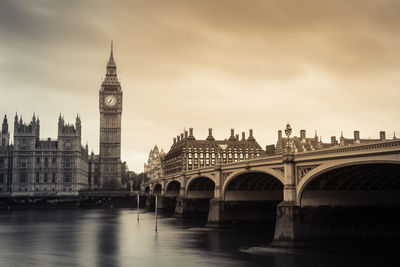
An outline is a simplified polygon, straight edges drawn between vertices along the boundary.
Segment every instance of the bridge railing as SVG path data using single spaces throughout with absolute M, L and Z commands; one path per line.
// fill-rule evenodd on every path
M 371 153 L 383 151 L 389 151 L 396 150 L 400 149 L 400 145 L 400 140 L 390 140 L 388 141 L 381 141 L 372 143 L 362 144 L 352 144 L 347 146 L 337 147 L 333 147 L 319 150 L 315 151 L 309 151 L 297 153 L 296 152 L 295 157 L 302 157 L 326 155 L 335 154 L 343 154 L 355 152 L 362 152 Z

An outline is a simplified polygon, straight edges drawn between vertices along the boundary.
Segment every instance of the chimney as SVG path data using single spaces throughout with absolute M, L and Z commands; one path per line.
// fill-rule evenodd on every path
M 228 140 L 231 141 L 237 140 L 235 138 L 234 129 L 231 129 L 231 134 Z
M 337 143 L 336 136 L 331 136 L 331 143 L 332 145 L 336 145 Z
M 255 140 L 253 136 L 253 129 L 249 129 L 249 136 L 247 140 L 248 140 L 252 141 Z
M 300 133 L 300 139 L 302 140 L 306 139 L 306 130 L 301 130 Z
M 245 140 L 245 132 L 242 132 L 242 140 Z
M 380 140 L 382 141 L 386 140 L 386 135 L 385 131 L 380 131 Z
M 184 134 L 186 140 L 188 136 L 188 132 L 186 130 L 184 133 Z
M 189 128 L 189 136 L 192 137 L 193 137 L 193 128 Z
M 176 138 L 174 136 L 173 140 L 173 144 L 176 144 Z
M 180 136 L 178 134 L 177 139 L 178 143 L 180 140 Z
M 278 133 L 278 140 L 282 139 L 282 130 L 279 130 Z
M 212 128 L 208 128 L 208 138 L 207 136 L 206 140 L 210 140 L 211 141 L 215 140 L 212 134 Z
M 236 140 L 239 140 L 239 134 L 236 134 Z
M 354 139 L 355 141 L 359 141 L 360 139 L 360 132 L 358 131 L 354 131 Z
M 184 134 L 182 132 L 180 135 L 182 142 L 184 138 Z

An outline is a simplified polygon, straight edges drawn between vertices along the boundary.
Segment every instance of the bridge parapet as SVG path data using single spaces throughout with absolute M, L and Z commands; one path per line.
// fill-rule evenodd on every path
M 400 140 L 391 140 L 389 141 L 381 141 L 372 143 L 364 144 L 353 144 L 348 146 L 342 147 L 333 147 L 325 149 L 314 151 L 310 151 L 302 152 L 294 154 L 296 161 L 306 157 L 314 158 L 331 157 L 337 156 L 339 154 L 344 156 L 353 155 L 359 155 L 375 153 L 396 151 L 399 152 L 400 146 Z

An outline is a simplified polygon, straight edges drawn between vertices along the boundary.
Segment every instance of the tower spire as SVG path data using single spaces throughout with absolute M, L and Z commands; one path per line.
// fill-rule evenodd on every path
M 114 44 L 112 40 L 111 41 L 111 47 L 109 60 L 107 65 L 107 69 L 113 68 L 115 69 L 116 67 L 113 56 L 113 48 Z

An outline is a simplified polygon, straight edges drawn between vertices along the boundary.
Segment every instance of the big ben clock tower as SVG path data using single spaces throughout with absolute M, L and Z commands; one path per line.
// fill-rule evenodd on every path
M 120 158 L 121 148 L 121 125 L 122 103 L 122 92 L 120 84 L 117 77 L 116 68 L 113 56 L 113 45 L 111 42 L 111 48 L 110 57 L 107 66 L 106 76 L 101 86 L 99 93 L 100 126 L 100 151 L 99 155 L 100 165 L 100 186 L 104 189 L 115 189 L 121 187 L 121 162 Z

